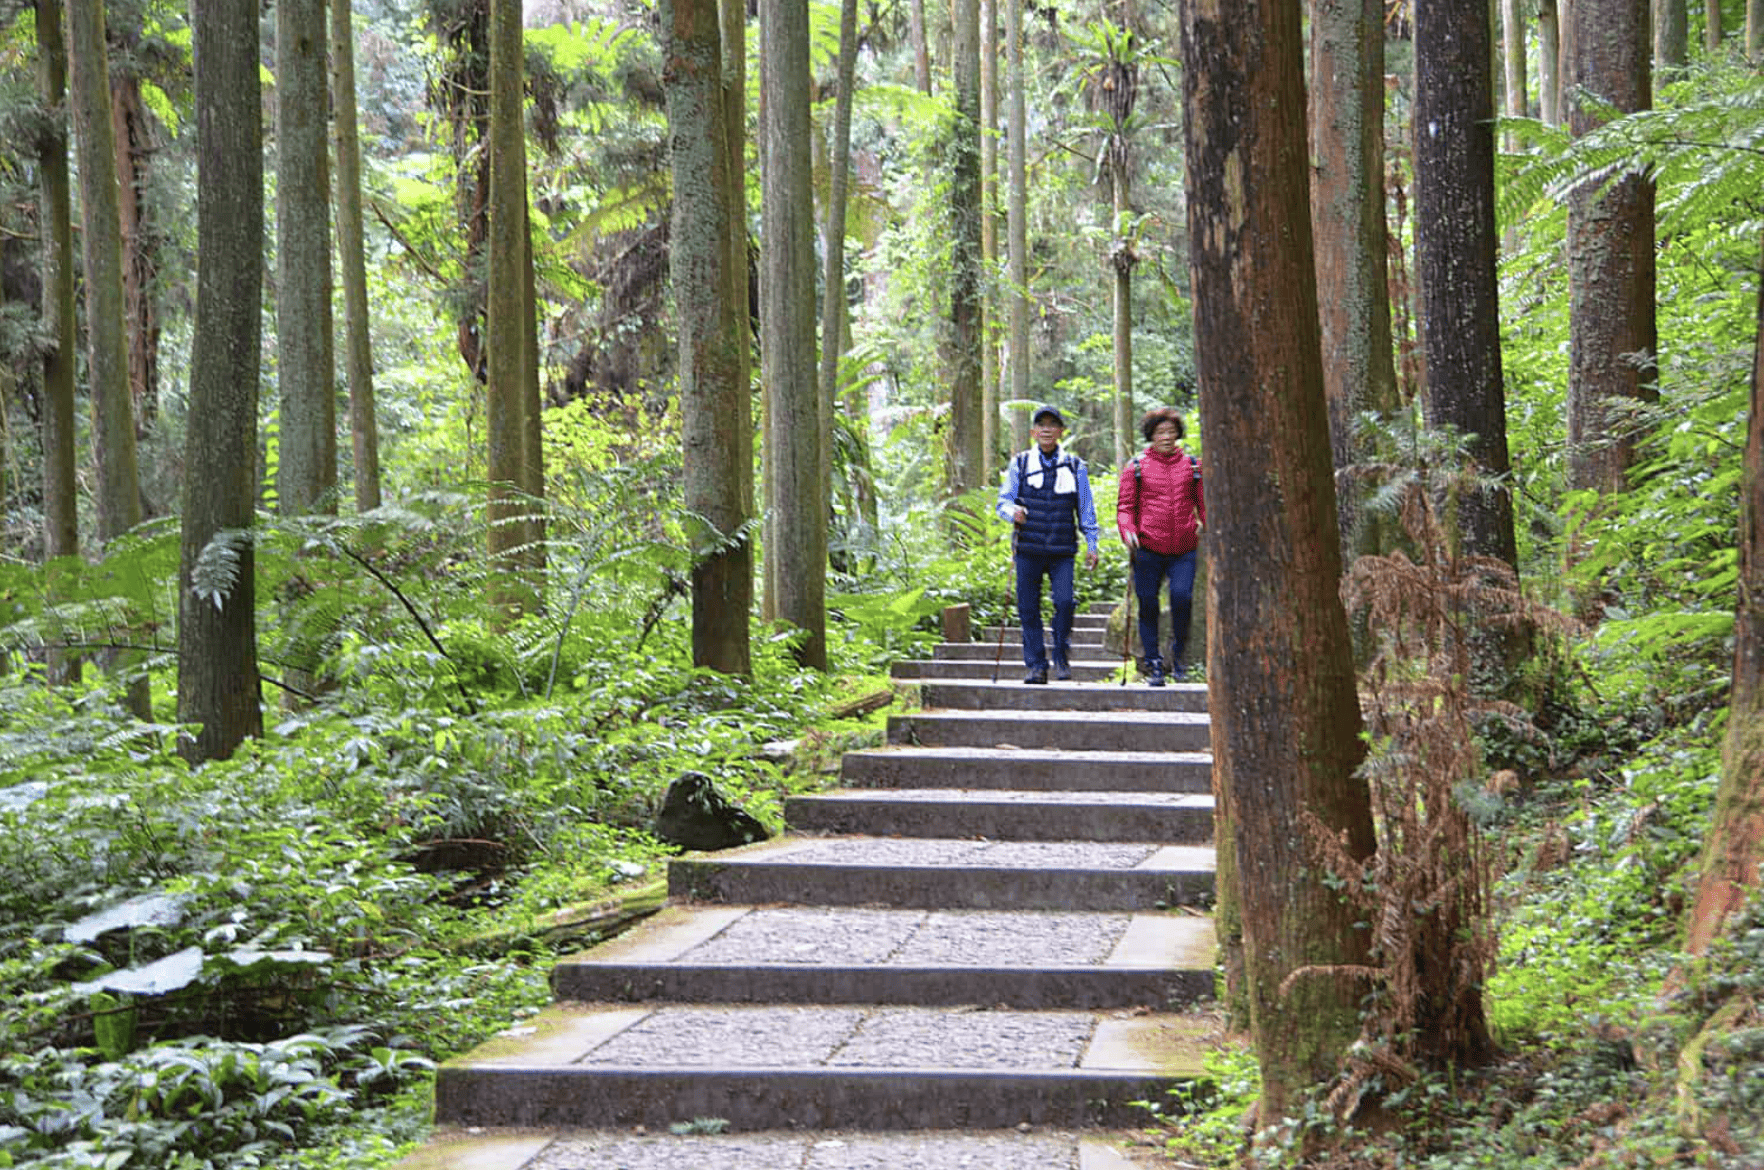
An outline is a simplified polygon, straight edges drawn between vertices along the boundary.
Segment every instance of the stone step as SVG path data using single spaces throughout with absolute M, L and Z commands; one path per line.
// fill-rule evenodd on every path
M 939 642 L 933 648 L 933 658 L 948 660 L 984 661 L 989 666 L 997 661 L 1003 670 L 1015 666 L 1020 673 L 1023 663 L 1020 639 L 1008 637 L 1002 647 L 995 641 L 985 642 Z M 1072 647 L 1075 661 L 1105 661 L 1109 657 L 1102 653 L 1100 639 L 1087 641 L 1075 638 Z
M 898 910 L 866 908 L 716 907 L 674 905 L 614 941 L 557 962 L 551 981 L 557 998 L 593 1002 L 656 1001 L 716 1003 L 987 1005 L 1021 1009 L 1146 1007 L 1165 1010 L 1211 995 L 1216 944 L 1212 919 L 1174 911 L 1130 914 Z
M 1074 620 L 1072 639 L 1074 645 L 1101 646 L 1107 618 L 1079 614 Z M 1002 635 L 1007 651 L 1013 646 L 1021 646 L 1021 627 L 1015 624 L 1006 626 L 982 626 L 976 634 L 976 640 L 994 646 Z M 1044 623 L 1044 637 L 1051 646 L 1052 628 L 1051 621 Z
M 1029 1012 L 944 1007 L 675 1005 L 634 1007 L 559 1003 L 437 1071 L 434 1116 L 439 1124 L 476 1127 L 657 1126 L 715 1117 L 735 1129 L 818 1128 L 849 1130 L 1031 1126 L 1123 1126 L 1144 1123 L 1143 1100 L 1162 1100 L 1177 1085 L 1201 1079 L 1203 1042 L 1210 1021 L 1181 1015 L 1072 1010 Z
M 1074 751 L 1039 749 L 897 746 L 846 752 L 841 763 L 841 781 L 845 786 L 876 788 L 906 787 L 997 788 L 1022 790 L 1210 792 L 1212 759 L 1207 752 Z
M 871 836 L 984 838 L 997 841 L 1152 842 L 1162 844 L 1208 844 L 1213 840 L 1213 799 L 1211 795 L 1145 792 L 1070 792 L 987 789 L 897 788 L 889 789 L 852 789 L 787 798 L 783 814 L 791 831 Z
M 672 859 L 668 872 L 669 897 L 686 901 L 752 904 L 777 903 L 832 906 L 883 905 L 899 908 L 1112 911 L 1159 909 L 1210 904 L 1213 892 L 1215 858 L 1211 846 L 1078 842 L 994 842 L 938 838 L 788 837 L 738 849 Z
M 1208 716 L 1199 713 L 1111 711 L 1087 712 L 990 709 L 983 711 L 925 711 L 888 717 L 886 742 L 897 745 L 1044 748 L 1056 748 L 1072 751 L 1100 750 L 1159 751 L 1207 751 L 1211 743 Z
M 898 660 L 891 664 L 890 673 L 894 679 L 905 681 L 942 679 L 992 682 L 994 663 L 990 660 L 968 659 L 924 659 L 920 660 Z M 1118 659 L 1074 659 L 1070 664 L 1075 682 L 1118 681 L 1122 665 Z M 1023 670 L 1019 656 L 1009 662 L 999 661 L 997 674 L 999 684 L 1019 685 Z
M 1021 681 L 1022 669 L 1020 665 L 994 684 L 990 679 L 928 680 L 921 684 L 921 701 L 925 708 L 984 710 L 1008 707 L 1017 710 L 1047 711 L 1052 710 L 1083 711 L 1205 712 L 1207 701 L 1207 685 L 1200 683 L 1175 683 L 1155 688 L 1136 681 L 1128 685 L 1106 685 L 1077 681 L 1051 681 L 1045 685 L 1026 685 Z
M 884 1168 L 891 1170 L 1143 1170 L 1144 1165 L 1125 1150 L 1141 1144 L 1138 1131 L 1074 1130 L 1065 1127 L 992 1130 L 959 1129 L 867 1132 L 770 1130 L 724 1133 L 558 1128 L 536 1130 L 446 1126 L 437 1129 L 428 1144 L 395 1165 L 400 1170 L 765 1170 L 799 1166 L 811 1170 L 850 1170 Z

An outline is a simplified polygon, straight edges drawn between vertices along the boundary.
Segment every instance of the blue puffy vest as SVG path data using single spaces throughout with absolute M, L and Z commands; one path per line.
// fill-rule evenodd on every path
M 1017 551 L 1047 556 L 1075 555 L 1078 547 L 1076 523 L 1078 500 L 1076 476 L 1083 463 L 1061 449 L 1053 460 L 1046 460 L 1037 448 L 1018 454 L 1018 490 L 1015 502 L 1026 509 L 1026 519 L 1016 530 Z

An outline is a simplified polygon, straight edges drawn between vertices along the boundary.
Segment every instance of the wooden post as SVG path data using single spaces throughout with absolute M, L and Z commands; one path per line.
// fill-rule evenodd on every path
M 943 640 L 948 643 L 971 641 L 970 606 L 966 602 L 945 607 L 941 614 Z

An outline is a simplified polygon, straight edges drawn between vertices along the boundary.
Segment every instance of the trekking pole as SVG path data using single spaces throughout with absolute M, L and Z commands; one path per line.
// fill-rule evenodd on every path
M 1133 614 L 1132 599 L 1134 595 L 1133 570 L 1134 558 L 1134 550 L 1129 547 L 1129 570 L 1124 608 L 1124 618 L 1122 635 L 1123 653 L 1123 661 L 1120 686 L 1126 686 L 1130 671 L 1131 653 L 1130 637 L 1132 632 L 1129 628 Z

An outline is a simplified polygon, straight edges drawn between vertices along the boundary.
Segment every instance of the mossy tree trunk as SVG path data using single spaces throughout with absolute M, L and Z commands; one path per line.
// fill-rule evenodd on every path
M 980 163 L 979 54 L 978 0 L 953 0 L 952 74 L 955 105 L 950 156 L 951 282 L 947 374 L 950 380 L 946 491 L 952 499 L 984 484 L 986 475 L 983 439 L 980 343 L 983 330 Z
M 742 436 L 751 430 L 749 389 L 742 379 L 746 297 L 736 302 L 728 272 L 730 219 L 737 214 L 728 177 L 728 133 L 721 75 L 722 50 L 717 0 L 662 0 L 660 10 L 674 189 L 670 258 L 679 329 L 678 371 L 682 417 L 685 505 L 695 517 L 692 589 L 693 664 L 737 675 L 751 671 L 749 615 L 752 601 L 752 540 L 747 536 L 729 539 L 749 521 L 750 502 L 743 492 Z
M 345 370 L 347 379 L 355 504 L 359 513 L 378 508 L 382 501 L 373 377 L 369 303 L 366 282 L 360 148 L 354 62 L 355 58 L 351 0 L 331 0 L 331 98 L 333 111 L 338 262 L 345 316 Z

